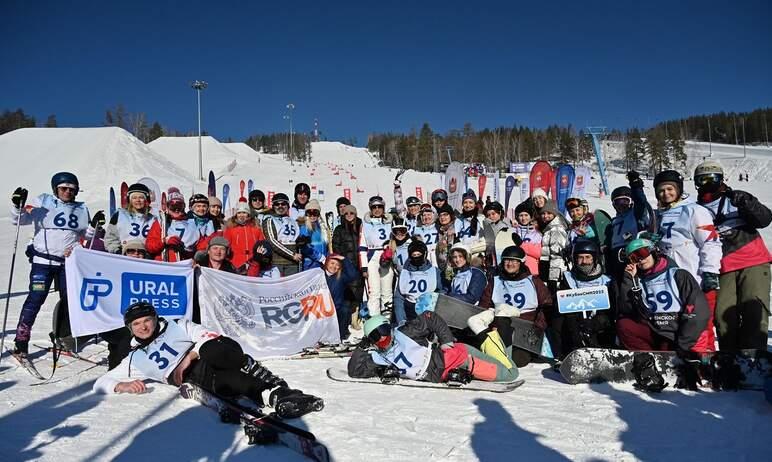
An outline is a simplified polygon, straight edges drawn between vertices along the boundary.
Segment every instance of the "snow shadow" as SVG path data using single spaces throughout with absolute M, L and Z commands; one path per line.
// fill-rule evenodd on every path
M 661 393 L 648 395 L 634 390 L 619 389 L 607 384 L 589 384 L 591 390 L 609 397 L 616 403 L 618 416 L 627 426 L 618 436 L 622 449 L 642 461 L 661 461 L 678 456 L 678 461 L 733 460 L 765 460 L 768 455 L 768 443 L 763 429 L 768 429 L 772 411 L 761 392 L 755 391 L 723 392 L 702 391 L 698 392 L 687 392 L 673 389 L 672 384 Z
M 246 461 L 308 461 L 305 458 L 280 445 L 246 447 L 246 442 L 241 425 L 222 423 L 216 413 L 203 406 L 194 406 L 176 415 L 145 429 L 134 436 L 122 452 L 110 460 L 117 461 L 134 462 L 148 459 L 150 453 L 153 460 L 180 461 L 211 460 Z
M 517 425 L 507 411 L 495 400 L 479 398 L 473 402 L 478 408 L 483 420 L 474 424 L 474 429 L 471 438 L 471 446 L 478 460 L 484 462 L 507 460 L 562 461 L 570 460 L 553 449 L 542 444 L 537 440 L 541 435 L 530 432 Z
M 0 454 L 10 455 L 10 460 L 35 460 L 44 457 L 43 448 L 64 438 L 76 438 L 88 428 L 83 425 L 60 425 L 64 422 L 97 406 L 102 399 L 102 395 L 96 395 L 91 392 L 93 381 L 89 381 L 46 398 L 31 403 L 0 418 L 0 428 L 4 429 L 3 436 L 0 440 Z M 37 443 L 32 445 L 38 436 Z

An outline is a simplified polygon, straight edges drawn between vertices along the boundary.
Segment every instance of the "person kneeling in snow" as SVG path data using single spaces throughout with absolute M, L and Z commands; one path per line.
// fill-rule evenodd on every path
M 261 406 L 272 406 L 279 417 L 287 419 L 298 417 L 315 410 L 321 410 L 323 402 L 320 398 L 289 388 L 286 382 L 246 354 L 235 340 L 208 330 L 201 326 L 185 320 L 174 321 L 159 317 L 154 307 L 146 302 L 138 302 L 129 306 L 124 315 L 125 324 L 133 336 L 131 343 L 132 351 L 116 368 L 109 371 L 95 382 L 93 391 L 106 394 L 121 393 L 139 394 L 148 391 L 144 380 L 149 379 L 178 386 L 184 382 L 196 384 L 209 391 L 231 398 L 243 395 Z
M 519 374 L 517 367 L 510 363 L 508 367 L 473 347 L 462 343 L 454 343 L 454 338 L 447 324 L 438 316 L 431 312 L 426 312 L 421 315 L 396 328 L 392 328 L 388 319 L 379 315 L 372 317 L 365 322 L 364 329 L 365 339 L 374 347 L 368 350 L 360 346 L 355 349 L 348 363 L 348 374 L 352 377 L 364 378 L 379 376 L 384 383 L 393 383 L 402 378 L 432 382 L 454 381 L 467 383 L 473 379 L 488 381 L 505 382 L 515 381 Z M 430 340 L 436 336 L 438 343 L 434 343 Z

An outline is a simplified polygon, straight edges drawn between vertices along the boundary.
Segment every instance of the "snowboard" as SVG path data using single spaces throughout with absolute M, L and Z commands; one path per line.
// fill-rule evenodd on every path
M 501 263 L 501 256 L 503 251 L 508 247 L 516 245 L 512 237 L 512 229 L 508 228 L 500 230 L 496 235 L 495 240 L 495 246 L 496 262 L 497 264 Z
M 332 380 L 341 382 L 364 383 L 391 386 L 399 386 L 432 389 L 447 389 L 473 391 L 484 391 L 498 393 L 504 393 L 512 391 L 521 386 L 525 381 L 521 379 L 516 380 L 512 382 L 490 382 L 474 380 L 466 384 L 455 382 L 444 382 L 440 383 L 428 382 L 406 379 L 401 379 L 392 384 L 384 384 L 378 377 L 362 378 L 351 378 L 345 369 L 329 368 L 326 375 Z
M 608 226 L 611 224 L 612 219 L 608 213 L 600 209 L 596 209 L 593 213 L 595 231 L 597 236 L 598 241 L 602 246 L 606 241 L 606 234 Z
M 513 330 L 512 345 L 548 359 L 554 358 L 549 343 L 544 334 L 544 330 L 541 329 L 532 322 L 518 317 L 511 317 L 511 326 Z M 449 327 L 461 330 L 465 329 L 469 318 L 486 310 L 487 309 L 466 303 L 454 298 L 441 294 L 437 297 L 433 311 L 443 319 Z M 418 303 L 416 309 L 418 310 Z
M 635 381 L 632 371 L 633 359 L 636 352 L 631 351 L 596 348 L 581 348 L 569 353 L 564 359 L 560 367 L 560 373 L 567 382 L 571 384 L 612 382 L 631 383 Z M 745 378 L 740 385 L 742 389 L 763 390 L 765 380 L 772 370 L 772 354 L 765 352 L 758 353 L 754 350 L 743 350 L 737 357 L 737 361 Z M 678 357 L 674 351 L 657 351 L 651 353 L 655 356 L 657 369 L 671 385 L 677 381 L 677 368 L 682 364 L 682 360 Z

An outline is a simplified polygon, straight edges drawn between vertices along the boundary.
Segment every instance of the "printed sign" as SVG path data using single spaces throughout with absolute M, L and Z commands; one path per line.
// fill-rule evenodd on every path
M 591 311 L 606 310 L 610 309 L 610 304 L 607 287 L 604 285 L 599 286 L 589 287 L 575 289 L 561 290 L 557 291 L 558 306 L 560 314 Z

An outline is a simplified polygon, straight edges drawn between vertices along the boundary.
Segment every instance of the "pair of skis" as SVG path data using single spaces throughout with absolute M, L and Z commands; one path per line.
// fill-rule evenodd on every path
M 217 412 L 222 422 L 231 423 L 240 423 L 244 425 L 244 430 L 250 444 L 280 444 L 317 462 L 328 462 L 330 458 L 328 450 L 325 446 L 317 441 L 313 433 L 296 427 L 281 420 L 273 414 L 265 414 L 260 410 L 243 404 L 237 401 L 219 396 L 191 383 L 183 383 L 179 388 L 181 396 L 186 399 L 192 399 Z

